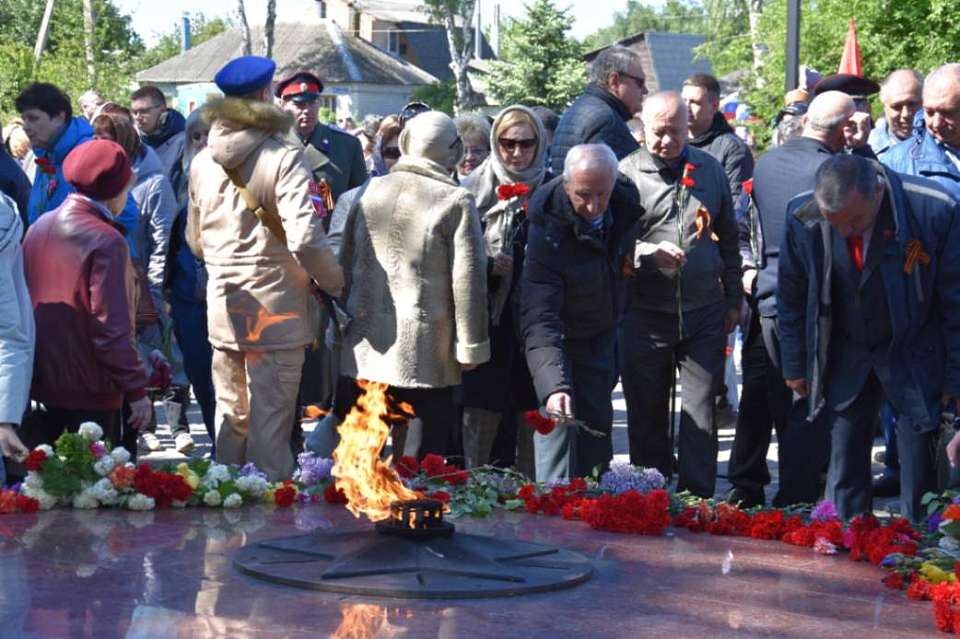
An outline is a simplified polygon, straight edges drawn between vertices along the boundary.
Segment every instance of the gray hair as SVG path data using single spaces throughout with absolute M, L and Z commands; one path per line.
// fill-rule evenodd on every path
M 461 139 L 480 140 L 484 146 L 488 145 L 491 133 L 491 125 L 484 116 L 478 113 L 468 112 L 457 116 L 454 120 L 458 133 Z
M 951 81 L 956 84 L 960 84 L 960 63 L 947 63 L 933 70 L 926 79 L 926 83 L 932 84 L 947 81 Z
M 606 169 L 614 180 L 619 172 L 618 160 L 610 147 L 605 144 L 581 144 L 571 148 L 564 161 L 563 178 L 566 183 L 572 179 L 572 171 L 577 167 L 586 169 L 591 168 Z
M 828 214 L 838 212 L 849 199 L 851 193 L 855 190 L 865 199 L 873 199 L 879 180 L 879 174 L 874 164 L 863 157 L 847 154 L 839 154 L 827 159 L 817 170 L 815 180 L 815 198 L 821 210 Z
M 610 73 L 615 72 L 619 74 L 629 72 L 631 64 L 641 64 L 641 57 L 637 51 L 621 45 L 613 45 L 602 51 L 591 64 L 589 70 L 589 75 L 592 82 L 605 88 L 607 87 L 607 80 Z
M 94 90 L 88 90 L 79 96 L 78 101 L 79 105 L 83 107 L 89 104 L 92 104 L 97 101 L 104 101 L 100 94 Z
M 802 134 L 803 128 L 802 118 L 798 116 L 794 116 L 783 120 L 778 124 L 776 129 L 777 133 L 777 142 L 781 145 L 785 142 Z
M 836 91 L 828 91 L 817 96 L 811 103 L 806 115 L 806 123 L 812 130 L 823 133 L 829 133 L 844 125 L 850 118 L 855 109 L 854 101 L 849 95 Z

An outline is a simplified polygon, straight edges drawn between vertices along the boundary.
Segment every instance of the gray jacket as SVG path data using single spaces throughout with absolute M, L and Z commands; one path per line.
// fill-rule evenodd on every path
M 31 301 L 24 277 L 21 243 L 24 229 L 13 200 L 0 193 L 0 423 L 19 424 L 28 402 L 34 355 L 35 325 Z M 0 471 L 0 482 L 4 478 Z
M 147 276 L 149 287 L 155 304 L 159 306 L 163 298 L 162 294 L 166 256 L 172 226 L 178 210 L 177 199 L 163 166 L 155 151 L 146 145 L 142 145 L 141 150 L 133 165 L 136 181 L 131 194 L 140 212 L 140 222 L 133 237 L 137 252 L 138 265 Z
M 739 309 L 742 296 L 740 273 L 741 260 L 738 247 L 738 231 L 726 174 L 721 164 L 708 153 L 687 145 L 680 171 L 675 171 L 642 148 L 620 161 L 620 171 L 636 183 L 643 212 L 638 222 L 633 281 L 629 286 L 628 309 L 641 309 L 662 312 L 678 312 L 678 285 L 683 310 L 692 310 L 725 300 L 728 309 Z M 680 275 L 657 268 L 651 259 L 657 244 L 667 240 L 683 249 L 687 260 Z M 677 203 L 682 167 L 687 162 L 695 166 L 692 176 L 695 182 L 678 220 Z M 697 217 L 707 225 L 698 232 Z

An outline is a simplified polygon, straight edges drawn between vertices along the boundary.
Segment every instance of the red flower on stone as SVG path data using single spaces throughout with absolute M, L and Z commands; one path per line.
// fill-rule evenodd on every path
M 450 494 L 445 491 L 435 491 L 424 496 L 429 499 L 433 499 L 441 502 L 445 504 L 448 504 L 450 500 Z
M 335 482 L 330 482 L 324 491 L 324 502 L 331 504 L 346 504 L 348 501 L 344 492 L 340 489 L 336 488 Z
M 137 491 L 154 499 L 158 508 L 169 507 L 173 501 L 187 502 L 193 494 L 193 490 L 186 482 L 182 475 L 161 471 L 154 471 L 144 462 L 136 469 L 133 485 Z
M 282 507 L 288 507 L 292 506 L 296 498 L 297 491 L 291 480 L 284 480 L 283 484 L 284 485 L 274 491 L 274 500 L 277 506 Z M 330 486 L 334 486 L 333 482 L 331 482 Z
M 22 513 L 36 513 L 39 509 L 39 502 L 37 499 L 23 495 L 17 495 L 16 502 L 17 509 Z
M 420 470 L 420 467 L 415 457 L 409 456 L 401 456 L 395 464 L 397 472 L 402 478 L 411 479 L 417 476 Z
M 33 450 L 28 455 L 24 463 L 28 471 L 38 472 L 42 469 L 42 465 L 47 459 L 47 455 L 41 450 Z

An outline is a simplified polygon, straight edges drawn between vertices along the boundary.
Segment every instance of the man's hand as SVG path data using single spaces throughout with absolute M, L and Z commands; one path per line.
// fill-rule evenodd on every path
M 785 380 L 786 386 L 802 398 L 806 398 L 809 394 L 807 382 L 806 378 L 798 378 L 800 379 Z
M 686 260 L 684 251 L 674 244 L 667 241 L 663 241 L 656 245 L 656 250 L 651 256 L 654 264 L 659 268 L 676 269 L 685 264 Z
M 869 114 L 858 111 L 853 114 L 844 127 L 844 134 L 846 146 L 851 149 L 855 149 L 863 147 L 867 145 L 870 132 L 872 128 Z
M 0 426 L 0 455 L 8 457 L 17 461 L 21 461 L 27 456 L 29 452 L 16 433 L 14 424 L 8 423 L 2 423 Z
M 511 273 L 513 269 L 513 260 L 512 256 L 503 253 L 499 253 L 493 258 L 494 262 L 492 272 L 493 275 L 502 277 Z
M 740 313 L 739 309 L 731 309 L 726 312 L 724 319 L 724 329 L 726 334 L 732 333 L 736 328 L 740 319 Z
M 128 421 L 129 425 L 135 430 L 140 430 L 148 426 L 151 422 L 152 410 L 152 403 L 148 396 L 135 401 L 130 404 L 130 415 Z
M 944 394 L 941 399 L 941 405 L 944 410 L 952 412 L 955 414 L 960 414 L 960 397 L 947 394 Z
M 546 402 L 546 409 L 548 416 L 555 419 L 573 417 L 572 406 L 572 401 L 570 395 L 565 392 L 555 392 L 549 396 Z
M 755 284 L 758 272 L 756 268 L 751 268 L 744 271 L 742 275 L 742 282 L 744 293 L 751 296 L 754 294 L 754 284 Z

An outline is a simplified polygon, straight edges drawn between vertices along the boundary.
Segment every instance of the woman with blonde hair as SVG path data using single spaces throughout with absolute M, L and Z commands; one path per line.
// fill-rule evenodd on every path
M 546 132 L 539 118 L 532 110 L 520 105 L 512 105 L 499 112 L 490 130 L 489 142 L 492 153 L 478 168 L 462 180 L 462 185 L 474 194 L 483 229 L 488 262 L 488 302 L 490 321 L 491 361 L 465 374 L 462 387 L 464 453 L 469 467 L 488 463 L 499 426 L 508 424 L 501 437 L 503 452 L 493 461 L 506 464 L 514 451 L 514 441 L 519 445 L 516 466 L 528 476 L 533 476 L 532 429 L 522 419 L 523 410 L 538 407 L 516 328 L 513 307 L 514 294 L 522 266 L 526 232 L 526 204 L 539 186 L 550 179 L 544 164 L 547 142 Z M 502 420 L 505 414 L 514 414 L 513 420 Z

